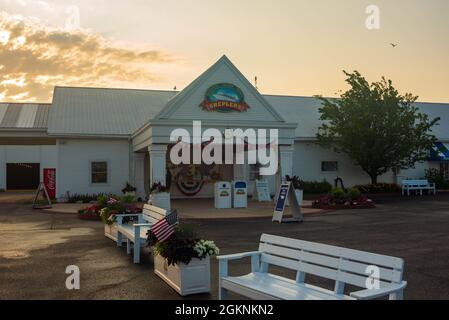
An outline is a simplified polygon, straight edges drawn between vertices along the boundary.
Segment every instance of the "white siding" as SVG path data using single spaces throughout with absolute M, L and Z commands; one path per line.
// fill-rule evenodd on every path
M 407 170 L 402 170 L 398 176 L 398 183 L 401 183 L 402 180 L 407 179 L 421 179 L 425 178 L 425 172 L 427 169 L 434 168 L 440 170 L 440 163 L 438 162 L 424 162 L 422 163 L 417 163 L 414 168 L 411 168 Z
M 336 153 L 331 150 L 325 149 L 312 142 L 295 142 L 293 173 L 306 181 L 321 181 L 325 179 L 333 185 L 336 178 L 338 177 L 342 178 L 346 187 L 350 187 L 355 185 L 371 183 L 371 180 L 368 175 L 357 166 L 353 165 L 351 160 L 345 155 Z M 336 173 L 327 173 L 321 171 L 321 161 L 338 161 L 339 171 Z M 394 179 L 393 174 L 387 174 L 379 178 L 379 182 L 393 183 Z
M 57 168 L 57 146 L 0 146 L 0 189 L 6 189 L 6 163 L 40 163 L 40 170 L 41 182 L 43 178 L 43 168 Z
M 64 195 L 68 192 L 73 193 L 92 194 L 105 193 L 120 194 L 127 181 L 130 181 L 129 168 L 129 140 L 84 140 L 68 139 L 58 141 L 59 151 L 59 168 L 57 176 L 58 190 L 58 197 Z M 109 180 L 107 184 L 103 185 L 92 185 L 90 177 L 90 161 L 108 161 L 109 167 Z

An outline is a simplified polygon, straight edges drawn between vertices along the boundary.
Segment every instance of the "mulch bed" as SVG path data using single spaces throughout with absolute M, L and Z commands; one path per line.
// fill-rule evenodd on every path
M 101 217 L 99 215 L 87 214 L 80 214 L 79 213 L 78 218 L 82 220 L 93 221 L 101 221 Z
M 313 205 L 312 208 L 317 209 L 328 210 L 332 210 L 359 209 L 371 209 L 376 208 L 376 205 L 373 203 L 369 204 L 351 205 Z

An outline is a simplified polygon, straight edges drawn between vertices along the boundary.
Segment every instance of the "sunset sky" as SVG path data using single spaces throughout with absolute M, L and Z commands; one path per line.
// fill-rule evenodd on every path
M 392 79 L 401 92 L 410 92 L 420 97 L 420 101 L 449 102 L 449 1 L 444 0 L 233 0 L 47 0 L 0 0 L 0 101 L 50 102 L 54 85 L 162 89 L 183 88 L 225 53 L 249 80 L 258 75 L 260 91 L 267 94 L 301 95 L 308 96 L 318 94 L 333 96 L 345 88 L 343 71 L 358 70 L 371 81 L 379 80 L 382 75 Z M 365 11 L 368 5 L 377 5 L 380 9 L 380 30 L 368 30 L 365 25 L 368 15 Z M 389 43 L 399 44 L 394 49 Z

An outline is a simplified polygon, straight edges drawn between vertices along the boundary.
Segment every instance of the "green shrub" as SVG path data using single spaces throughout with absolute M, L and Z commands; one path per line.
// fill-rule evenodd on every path
M 122 195 L 121 200 L 122 202 L 128 204 L 136 202 L 136 198 L 135 195 L 131 194 L 127 194 L 123 196 Z
M 356 201 L 361 198 L 362 194 L 358 188 L 352 188 L 348 193 L 348 198 L 353 201 Z
M 304 192 L 304 193 L 309 194 L 328 194 L 332 189 L 332 185 L 328 182 L 325 180 L 321 181 L 323 182 L 314 181 L 308 182 L 303 182 Z
M 107 195 L 101 194 L 103 195 L 99 195 L 96 200 L 99 206 L 102 208 L 107 206 L 107 201 L 108 203 L 109 197 Z
M 4 193 L 7 191 L 5 189 L 1 188 L 0 191 L 0 193 Z
M 397 193 L 401 192 L 401 187 L 396 184 L 379 183 L 377 184 L 371 184 L 354 186 L 363 194 L 371 194 L 390 193 Z
M 435 183 L 437 189 L 440 190 L 445 190 L 449 189 L 449 182 L 439 170 L 433 168 L 425 171 L 425 177 L 429 182 L 434 183 Z
M 80 194 L 74 194 L 68 196 L 68 202 L 71 203 L 78 203 L 76 202 L 89 203 L 95 201 L 96 201 L 99 196 L 99 195 Z
M 339 201 L 344 200 L 346 199 L 346 195 L 345 191 L 342 188 L 338 187 L 331 190 L 330 195 L 333 199 Z

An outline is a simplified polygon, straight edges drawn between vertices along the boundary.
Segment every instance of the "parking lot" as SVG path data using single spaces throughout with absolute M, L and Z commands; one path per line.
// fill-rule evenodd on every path
M 0 299 L 181 299 L 178 295 L 153 273 L 152 264 L 148 253 L 141 265 L 134 265 L 124 249 L 115 247 L 113 242 L 104 237 L 102 222 L 81 221 L 73 214 L 49 213 L 31 210 L 28 204 L 0 204 L 0 235 L 2 242 L 0 249 Z M 404 258 L 406 265 L 405 279 L 410 284 L 405 292 L 405 299 L 449 299 L 449 194 L 435 197 L 380 199 L 378 208 L 370 210 L 351 210 L 308 216 L 304 224 L 273 224 L 269 218 L 218 219 L 186 220 L 182 222 L 196 225 L 201 235 L 216 242 L 223 254 L 256 250 L 261 233 L 266 233 L 346 247 Z M 67 265 L 78 265 L 81 271 L 81 291 L 68 291 L 65 286 Z M 212 268 L 212 294 L 195 296 L 189 299 L 217 299 L 218 267 L 214 258 Z M 232 264 L 231 274 L 240 274 L 249 271 L 249 260 Z

